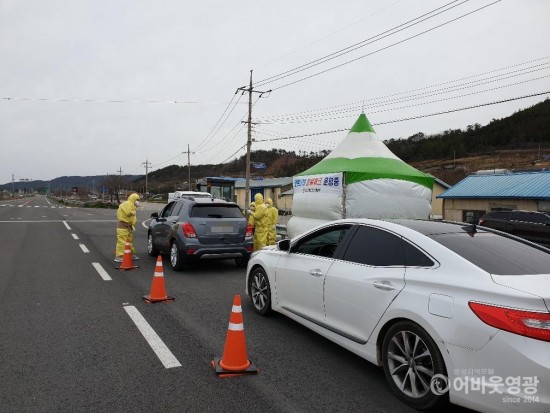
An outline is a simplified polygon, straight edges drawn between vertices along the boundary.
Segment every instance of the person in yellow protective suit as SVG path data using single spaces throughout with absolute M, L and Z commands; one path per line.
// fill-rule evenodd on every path
M 139 206 L 139 201 L 140 196 L 136 193 L 132 193 L 128 198 L 127 201 L 121 203 L 117 211 L 117 238 L 115 262 L 122 262 L 125 247 L 127 239 L 130 243 L 134 261 L 135 260 L 139 259 L 135 254 L 135 250 L 133 244 L 133 233 L 136 223 L 136 207 Z
M 254 221 L 254 236 L 253 241 L 254 247 L 254 251 L 258 250 L 262 248 L 267 245 L 267 235 L 270 219 L 270 218 L 267 212 L 267 208 L 264 202 L 263 195 L 259 193 L 255 195 L 255 211 L 251 213 Z
M 276 225 L 278 221 L 278 209 L 273 206 L 273 202 L 271 198 L 267 198 L 266 203 L 268 214 L 270 218 L 269 226 L 268 228 L 268 232 L 267 245 L 276 245 Z
M 255 204 L 253 201 L 250 205 L 249 210 L 247 211 L 251 211 L 248 213 L 248 224 L 250 224 L 254 232 L 254 218 L 253 214 L 255 211 Z

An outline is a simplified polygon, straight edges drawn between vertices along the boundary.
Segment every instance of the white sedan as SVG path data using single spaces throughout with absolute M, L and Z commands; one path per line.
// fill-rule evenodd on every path
M 486 412 L 550 412 L 550 250 L 509 235 L 479 226 L 441 221 L 348 219 L 330 222 L 291 240 L 280 241 L 276 247 L 267 247 L 253 254 L 247 268 L 246 289 L 255 312 L 265 316 L 272 310 L 282 313 L 369 361 L 383 367 L 390 388 L 401 400 L 418 409 L 440 408 L 448 402 Z

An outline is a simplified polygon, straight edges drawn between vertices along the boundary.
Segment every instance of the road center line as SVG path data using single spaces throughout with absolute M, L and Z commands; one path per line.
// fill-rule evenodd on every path
M 164 366 L 165 368 L 182 367 L 179 362 L 144 318 L 134 306 L 125 306 L 123 307 L 142 334 Z
M 75 233 L 71 234 L 73 238 L 73 239 L 77 240 L 80 238 L 76 235 L 78 234 L 73 234 Z
M 93 266 L 104 281 L 111 281 L 112 279 L 104 269 L 99 263 L 93 262 L 92 264 Z
M 67 223 L 66 221 L 62 221 L 65 226 L 68 230 L 71 230 L 71 228 Z
M 79 244 L 79 246 L 84 253 L 88 253 L 90 252 L 84 244 Z

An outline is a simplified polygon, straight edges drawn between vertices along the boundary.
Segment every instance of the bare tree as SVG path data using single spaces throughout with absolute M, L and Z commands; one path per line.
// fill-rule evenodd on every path
M 121 190 L 127 188 L 129 185 L 129 181 L 126 176 L 118 175 L 109 175 L 104 181 L 104 185 L 112 203 L 114 198 L 117 204 L 121 203 L 120 199 L 119 194 Z

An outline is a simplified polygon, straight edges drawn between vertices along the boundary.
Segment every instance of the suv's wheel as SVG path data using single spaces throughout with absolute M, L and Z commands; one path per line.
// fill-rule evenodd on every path
M 408 321 L 401 321 L 389 328 L 383 340 L 382 351 L 383 366 L 386 378 L 392 391 L 404 402 L 417 409 L 424 410 L 445 404 L 448 400 L 447 387 L 448 381 L 444 361 L 435 343 L 425 330 L 416 324 Z
M 186 266 L 188 257 L 185 252 L 179 249 L 176 241 L 173 241 L 171 245 L 170 256 L 170 261 L 172 268 L 176 271 L 182 271 Z
M 268 276 L 262 268 L 257 268 L 250 274 L 249 281 L 249 292 L 254 311 L 261 315 L 268 315 L 271 311 L 271 291 Z
M 158 256 L 160 251 L 154 245 L 153 241 L 153 237 L 151 233 L 148 234 L 147 251 L 149 256 L 156 257 Z
M 250 256 L 251 255 L 247 254 L 246 255 L 240 258 L 236 258 L 235 260 L 236 266 L 242 268 L 246 267 L 250 258 Z

